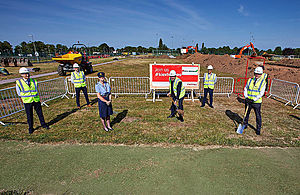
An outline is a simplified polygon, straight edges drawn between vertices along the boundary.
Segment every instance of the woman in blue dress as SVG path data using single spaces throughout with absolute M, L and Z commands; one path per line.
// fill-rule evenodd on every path
M 104 72 L 100 72 L 96 75 L 98 75 L 99 82 L 95 85 L 95 87 L 97 94 L 98 99 L 99 113 L 102 124 L 105 131 L 113 130 L 113 129 L 110 124 L 110 115 L 112 115 L 113 114 L 111 97 L 112 97 L 111 92 L 111 88 L 108 82 L 105 81 L 105 74 Z

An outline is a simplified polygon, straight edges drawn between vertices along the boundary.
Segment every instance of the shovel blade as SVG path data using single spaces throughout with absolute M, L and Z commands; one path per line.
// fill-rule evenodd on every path
M 242 134 L 244 129 L 245 129 L 245 125 L 239 124 L 238 129 L 237 127 L 236 133 L 241 134 Z

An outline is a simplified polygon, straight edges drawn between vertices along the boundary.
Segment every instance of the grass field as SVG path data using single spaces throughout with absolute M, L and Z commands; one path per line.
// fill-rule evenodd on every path
M 262 106 L 262 118 L 263 124 L 261 136 L 257 136 L 251 126 L 256 127 L 254 113 L 251 113 L 249 121 L 251 125 L 242 135 L 237 135 L 235 131 L 244 111 L 242 100 L 233 95 L 229 98 L 222 96 L 216 96 L 214 102 L 215 109 L 207 107 L 201 109 L 199 101 L 184 101 L 185 119 L 183 123 L 175 118 L 171 119 L 166 118 L 169 114 L 170 100 L 166 97 L 161 97 L 162 101 L 156 102 L 146 101 L 143 96 L 121 96 L 113 100 L 113 108 L 115 112 L 111 120 L 115 130 L 111 132 L 104 132 L 99 117 L 96 96 L 90 96 L 94 107 L 77 109 L 75 99 L 59 99 L 48 102 L 49 108 L 43 107 L 45 118 L 52 129 L 48 130 L 40 128 L 37 116 L 35 114 L 35 131 L 32 135 L 28 134 L 25 112 L 20 113 L 3 119 L 7 126 L 0 126 L 0 192 L 33 192 L 33 194 L 214 194 L 299 194 L 300 190 L 299 177 L 300 144 L 299 109 L 294 110 L 281 102 L 270 99 L 264 98 Z M 98 70 L 106 73 L 106 77 L 116 76 L 149 76 L 149 63 L 185 63 L 181 60 L 171 59 L 127 59 L 129 60 L 94 67 L 95 72 L 88 76 L 96 76 Z M 220 77 L 230 75 L 217 72 Z M 81 96 L 81 105 L 86 102 Z M 246 146 L 250 148 L 244 148 L 239 146 Z M 259 146 L 266 148 L 255 148 Z
M 36 142 L 57 142 L 64 141 L 71 142 L 96 143 L 149 144 L 161 143 L 174 144 L 224 145 L 269 146 L 300 146 L 299 133 L 300 135 L 299 122 L 299 109 L 294 110 L 290 107 L 285 107 L 282 103 L 269 99 L 265 98 L 262 106 L 262 113 L 263 127 L 261 136 L 256 136 L 253 128 L 249 127 L 243 135 L 237 135 L 235 131 L 239 122 L 241 122 L 244 110 L 244 105 L 234 95 L 230 98 L 223 96 L 215 97 L 214 105 L 215 109 L 207 107 L 201 109 L 199 101 L 193 102 L 188 101 L 184 102 L 185 118 L 185 122 L 181 123 L 176 118 L 170 119 L 165 118 L 169 115 L 170 100 L 166 97 L 162 97 L 162 102 L 153 102 L 145 101 L 144 97 L 131 96 L 122 96 L 113 100 L 113 106 L 115 113 L 111 119 L 116 131 L 107 133 L 103 131 L 99 116 L 97 102 L 90 108 L 76 109 L 75 99 L 60 99 L 49 102 L 49 108 L 44 107 L 44 114 L 51 127 L 50 132 L 38 127 L 34 135 L 29 135 L 27 131 L 26 116 L 22 113 L 4 119 L 4 122 L 12 124 L 5 127 L 1 127 L 0 138 L 12 140 L 28 140 Z M 107 77 L 114 76 L 149 76 L 148 64 L 153 62 L 151 58 L 141 60 L 128 60 L 111 64 L 95 67 L 97 71 L 103 71 L 107 73 Z M 182 61 L 165 59 L 158 59 L 156 63 L 165 63 L 169 62 L 178 63 Z M 250 124 L 255 127 L 255 121 L 254 112 L 250 116 Z M 36 118 L 34 126 L 39 127 L 38 120 Z M 97 101 L 95 96 L 90 96 L 90 99 Z M 80 102 L 85 103 L 83 96 Z M 97 76 L 95 71 L 91 76 Z
M 35 194 L 273 194 L 299 194 L 300 189 L 299 178 L 299 162 L 300 156 L 299 148 L 286 148 L 242 149 L 226 148 L 204 149 L 200 147 L 185 148 L 179 147 L 167 148 L 157 147 L 115 146 L 59 144 L 55 145 L 43 145 L 18 142 L 0 142 L 0 190 L 7 191 L 31 192 Z

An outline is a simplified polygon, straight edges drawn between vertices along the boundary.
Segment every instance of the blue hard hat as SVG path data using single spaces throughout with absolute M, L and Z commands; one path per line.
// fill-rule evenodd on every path
M 101 77 L 105 77 L 105 73 L 104 72 L 100 72 L 96 75 L 100 78 Z

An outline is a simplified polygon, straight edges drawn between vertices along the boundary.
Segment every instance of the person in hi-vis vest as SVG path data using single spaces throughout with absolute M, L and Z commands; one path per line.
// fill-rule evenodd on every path
M 16 89 L 17 93 L 21 98 L 24 105 L 27 117 L 27 122 L 29 126 L 29 134 L 32 134 L 34 130 L 33 125 L 33 108 L 34 108 L 39 118 L 42 127 L 46 129 L 50 129 L 48 125 L 45 122 L 42 110 L 40 99 L 38 92 L 38 84 L 36 80 L 30 78 L 29 70 L 27 68 L 23 67 L 19 69 L 19 73 L 21 74 L 22 78 L 22 79 L 16 81 Z
M 213 92 L 216 81 L 217 83 L 217 78 L 216 74 L 212 73 L 213 67 L 212 65 L 209 65 L 207 69 L 208 69 L 208 73 L 204 73 L 203 84 L 204 82 L 204 98 L 203 98 L 201 107 L 204 107 L 207 100 L 207 95 L 209 92 L 210 99 L 210 103 L 209 105 L 212 109 L 213 107 Z
M 249 116 L 252 108 L 254 110 L 256 117 L 256 135 L 260 135 L 261 128 L 262 124 L 261 113 L 261 108 L 262 98 L 265 92 L 266 88 L 266 82 L 267 74 L 263 73 L 263 68 L 261 67 L 257 67 L 254 72 L 254 77 L 249 79 L 248 80 L 246 85 L 244 89 L 244 94 L 246 102 L 246 104 L 245 102 L 246 109 L 248 105 L 248 109 L 244 120 L 245 129 L 247 128 L 248 124 Z
M 91 107 L 90 102 L 88 96 L 86 84 L 86 80 L 85 75 L 83 71 L 79 71 L 79 66 L 76 62 L 73 66 L 73 67 L 75 70 L 75 71 L 71 73 L 71 81 L 74 85 L 76 94 L 76 100 L 77 108 L 81 109 L 80 108 L 80 91 L 83 91 L 87 104 L 88 107 Z
M 176 72 L 175 70 L 171 70 L 169 74 L 169 89 L 170 91 L 167 95 L 167 96 L 172 97 L 173 101 L 170 110 L 171 110 L 171 114 L 166 118 L 170 118 L 175 117 L 176 113 L 176 106 L 178 102 L 178 109 L 183 110 L 183 102 L 185 94 L 185 88 L 183 85 L 182 80 L 177 77 L 176 76 Z M 179 119 L 182 123 L 184 121 L 183 116 L 179 114 Z

